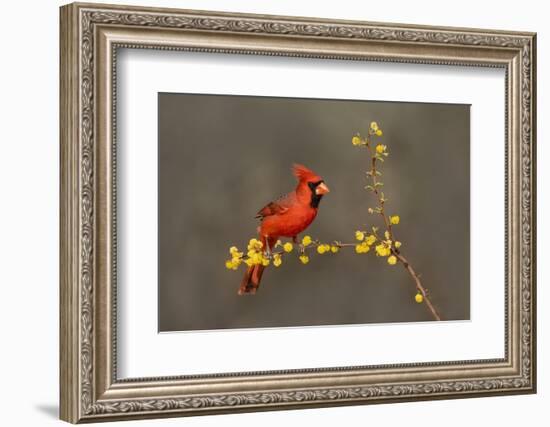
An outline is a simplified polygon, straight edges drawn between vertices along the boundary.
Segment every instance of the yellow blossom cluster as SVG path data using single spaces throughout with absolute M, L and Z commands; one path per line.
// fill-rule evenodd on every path
M 335 253 L 339 252 L 339 248 L 338 244 L 329 244 L 325 243 L 321 244 L 320 242 L 317 247 L 317 252 L 320 254 L 330 253 L 329 252 Z
M 379 155 L 380 154 L 386 153 L 387 147 L 387 146 L 382 144 L 378 144 L 376 147 L 376 151 Z
M 247 249 L 248 250 L 247 255 L 248 258 L 243 261 L 249 266 L 261 264 L 265 266 L 269 265 L 270 261 L 267 257 L 264 256 L 263 247 L 263 243 L 257 239 L 253 238 L 254 239 L 250 239 Z
M 352 144 L 355 146 L 361 145 L 363 142 L 360 136 L 356 135 L 352 137 Z
M 378 256 L 387 257 L 387 263 L 390 265 L 395 265 L 397 262 L 397 258 L 396 256 L 392 254 L 391 245 L 391 241 L 386 240 L 377 245 L 375 248 L 377 255 Z
M 387 257 L 388 264 L 395 265 L 399 259 L 393 254 L 392 247 L 397 249 L 401 246 L 401 242 L 392 240 L 389 232 L 385 231 L 384 240 L 379 239 L 376 234 L 372 234 L 358 230 L 355 233 L 356 240 L 360 242 L 355 245 L 355 250 L 357 254 L 368 253 L 373 245 L 377 256 Z M 375 233 L 376 229 L 372 228 Z
M 366 232 L 357 230 L 355 233 L 355 237 L 360 243 L 355 244 L 355 249 L 356 253 L 367 253 L 370 251 L 370 247 L 375 243 L 377 239 L 375 235 L 366 233 Z
M 369 133 L 380 137 L 381 135 L 382 137 L 383 133 L 381 129 L 379 127 L 377 123 L 377 122 L 371 122 L 370 125 Z
M 237 247 L 233 246 L 228 250 L 232 258 L 225 262 L 226 269 L 235 270 L 244 262 L 247 266 L 258 265 L 260 264 L 266 266 L 270 264 L 270 259 L 264 255 L 263 248 L 263 243 L 255 238 L 249 240 L 246 257 L 245 257 L 243 252 L 240 252 Z
M 375 247 L 376 253 L 378 256 L 382 256 L 383 257 L 391 255 L 391 240 L 390 242 L 386 241 L 382 241 Z
M 380 243 L 376 246 L 375 250 L 376 250 L 378 256 L 389 256 L 391 253 L 391 248 L 392 242 L 388 231 L 386 231 L 385 234 L 385 240 L 380 241 Z
M 401 245 L 401 242 L 395 241 L 391 241 L 390 234 L 387 230 L 385 233 L 385 240 L 380 241 L 380 242 L 375 248 L 377 256 L 387 257 L 387 263 L 390 265 L 395 265 L 397 262 L 397 258 L 394 254 L 392 250 L 392 246 L 398 249 Z
M 277 253 L 273 255 L 273 264 L 275 267 L 279 267 L 282 263 L 282 255 Z
M 352 137 L 352 145 L 357 146 L 365 145 L 369 145 L 370 140 L 369 139 L 370 136 L 375 136 L 380 137 L 383 135 L 383 131 L 378 126 L 377 122 L 371 122 L 368 133 L 369 137 L 367 139 L 363 139 L 360 134 L 357 134 Z M 379 154 L 385 153 L 383 154 L 387 155 L 385 152 L 387 146 L 384 145 L 377 145 L 376 149 Z M 383 150 L 379 152 L 378 150 Z
M 370 250 L 370 246 L 365 243 L 367 242 L 363 242 L 359 244 L 356 244 L 355 249 L 356 253 L 360 254 L 364 253 L 368 253 Z
M 317 247 L 317 251 L 319 254 L 323 254 L 329 252 L 331 249 L 331 245 L 329 244 L 319 244 Z
M 242 262 L 242 259 L 243 253 L 238 251 L 238 247 L 232 246 L 229 250 L 230 256 L 231 254 L 231 259 L 226 261 L 225 265 L 227 269 L 236 270 Z

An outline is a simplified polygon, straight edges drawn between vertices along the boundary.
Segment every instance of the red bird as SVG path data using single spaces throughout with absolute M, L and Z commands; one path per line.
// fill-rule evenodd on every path
M 316 217 L 319 204 L 324 194 L 328 193 L 329 189 L 324 182 L 322 178 L 303 165 L 295 164 L 292 171 L 298 180 L 298 185 L 294 191 L 266 205 L 258 212 L 257 216 L 261 221 L 258 231 L 260 240 L 263 244 L 263 248 L 270 252 L 279 237 L 285 237 L 292 238 L 295 243 L 297 235 L 306 229 Z M 261 265 L 253 265 L 248 268 L 241 283 L 239 294 L 250 293 L 255 293 L 259 285 L 262 274 L 265 267 Z

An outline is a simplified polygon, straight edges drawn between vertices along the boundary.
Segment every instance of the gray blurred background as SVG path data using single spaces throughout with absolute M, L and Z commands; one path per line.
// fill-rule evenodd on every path
M 354 230 L 380 224 L 381 218 L 367 214 L 367 207 L 375 206 L 373 195 L 364 189 L 368 158 L 367 151 L 352 146 L 351 139 L 355 132 L 366 134 L 371 120 L 377 121 L 384 132 L 381 141 L 388 146 L 390 156 L 382 166 L 384 190 L 388 199 L 387 214 L 400 214 L 401 223 L 395 227 L 396 237 L 403 242 L 402 251 L 422 278 L 444 320 L 470 319 L 469 255 L 469 162 L 470 106 L 463 105 L 280 98 L 159 93 L 159 331 L 167 331 L 421 321 L 433 320 L 425 306 L 414 302 L 415 288 L 411 278 L 401 265 L 390 266 L 372 253 L 358 255 L 350 248 L 335 255 L 312 255 L 309 265 L 301 265 L 295 256 L 287 257 L 280 268 L 267 268 L 257 295 L 240 297 L 236 294 L 245 269 L 230 271 L 224 267 L 230 245 L 244 249 L 257 228 L 256 212 L 267 203 L 294 189 L 297 184 L 290 171 L 293 163 L 303 163 L 324 178 L 331 191 L 321 202 L 318 217 L 305 233 L 325 240 L 354 241 Z

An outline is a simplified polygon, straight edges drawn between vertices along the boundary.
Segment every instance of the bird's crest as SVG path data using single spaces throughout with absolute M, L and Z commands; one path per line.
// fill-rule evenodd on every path
M 321 179 L 318 175 L 314 173 L 314 172 L 303 165 L 299 164 L 294 164 L 293 167 L 293 173 L 299 181 L 305 181 L 309 182 L 320 181 Z

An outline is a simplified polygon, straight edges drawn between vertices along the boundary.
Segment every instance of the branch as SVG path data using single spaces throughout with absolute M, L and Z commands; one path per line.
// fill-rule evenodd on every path
M 409 273 L 415 282 L 417 291 L 422 295 L 422 301 L 425 301 L 426 305 L 430 311 L 435 320 L 440 321 L 441 317 L 433 305 L 426 290 L 422 284 L 420 278 L 408 261 L 400 252 L 396 245 L 391 221 L 385 210 L 385 204 L 386 200 L 379 189 L 380 185 L 377 176 L 381 175 L 376 166 L 377 159 L 380 160 L 382 155 L 387 156 L 386 147 L 382 145 L 381 152 L 378 152 L 378 147 L 373 150 L 371 143 L 371 136 L 377 135 L 378 125 L 373 121 L 369 130 L 369 135 L 365 141 L 365 145 L 368 150 L 371 157 L 371 169 L 369 175 L 372 181 L 373 186 L 368 186 L 375 195 L 379 205 L 377 210 L 383 218 L 391 246 L 391 252 Z
M 373 145 L 373 137 L 382 137 L 382 131 L 376 122 L 371 122 L 367 137 L 363 139 L 358 133 L 352 139 L 352 145 L 367 148 L 371 158 L 367 174 L 369 182 L 365 189 L 370 190 L 376 197 L 377 205 L 374 209 L 369 207 L 369 213 L 376 213 L 381 215 L 383 219 L 385 230 L 383 238 L 377 234 L 378 228 L 373 226 L 370 232 L 357 230 L 355 236 L 357 241 L 353 243 L 343 243 L 337 240 L 330 243 L 323 243 L 319 240 L 314 240 L 309 236 L 305 235 L 300 244 L 294 241 L 300 261 L 306 265 L 309 261 L 308 251 L 316 248 L 319 255 L 338 252 L 342 248 L 354 247 L 357 253 L 368 253 L 373 246 L 377 255 L 385 259 L 389 265 L 402 264 L 414 281 L 417 293 L 414 300 L 418 303 L 425 302 L 428 309 L 435 320 L 440 321 L 441 317 L 431 300 L 427 289 L 423 286 L 419 275 L 400 251 L 401 243 L 395 239 L 393 225 L 399 224 L 400 220 L 398 215 L 390 216 L 386 214 L 386 204 L 387 200 L 381 190 L 383 183 L 377 178 L 383 175 L 377 166 L 379 162 L 384 162 L 384 158 L 388 156 L 387 147 L 382 144 Z M 226 267 L 231 270 L 237 270 L 242 263 L 250 267 L 261 264 L 265 267 L 271 264 L 278 268 L 282 263 L 283 257 L 294 251 L 294 246 L 291 242 L 284 243 L 277 241 L 273 251 L 263 247 L 262 242 L 254 238 L 249 241 L 246 254 L 235 247 L 230 248 L 231 259 L 226 261 Z
M 442 320 L 440 315 L 436 309 L 433 305 L 429 297 L 427 290 L 423 286 L 418 275 L 410 264 L 405 257 L 404 257 L 399 253 L 394 253 L 398 260 L 402 263 L 404 267 L 409 273 L 412 277 L 416 284 L 416 289 L 423 295 L 423 299 L 435 320 L 440 321 Z

